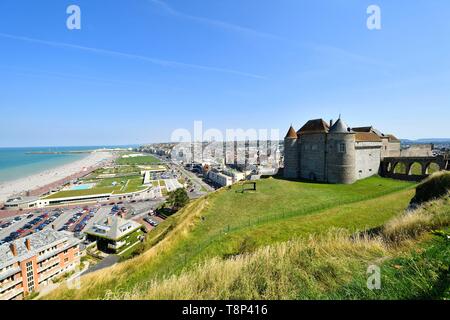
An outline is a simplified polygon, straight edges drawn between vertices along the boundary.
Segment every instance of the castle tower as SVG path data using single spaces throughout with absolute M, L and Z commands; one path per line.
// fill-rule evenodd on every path
M 357 180 L 356 175 L 356 161 L 355 138 L 355 133 L 339 118 L 330 129 L 327 138 L 327 158 L 326 162 L 327 168 L 327 180 L 329 183 L 350 184 L 354 183 Z
M 286 136 L 284 140 L 284 177 L 288 179 L 294 179 L 298 178 L 299 172 L 299 164 L 298 141 L 298 137 L 295 129 L 291 126 L 288 131 Z

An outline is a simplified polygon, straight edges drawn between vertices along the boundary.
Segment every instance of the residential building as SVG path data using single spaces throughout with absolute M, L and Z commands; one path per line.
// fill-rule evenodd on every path
M 228 186 L 233 184 L 233 178 L 229 176 L 217 171 L 212 170 L 208 172 L 208 177 L 211 181 L 219 186 L 223 187 L 224 186 Z
M 0 246 L 0 300 L 20 299 L 30 293 L 37 291 L 42 287 L 48 284 L 51 279 L 70 271 L 74 270 L 80 261 L 79 240 L 68 233 L 51 230 L 45 230 Z
M 143 239 L 142 225 L 132 220 L 127 220 L 117 216 L 111 216 L 94 224 L 84 232 L 87 234 L 88 239 L 93 240 L 97 242 L 97 248 L 101 251 L 108 253 L 121 253 L 134 246 Z

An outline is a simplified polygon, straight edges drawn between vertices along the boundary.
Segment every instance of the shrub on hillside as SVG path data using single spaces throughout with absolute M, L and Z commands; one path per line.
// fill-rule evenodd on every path
M 442 171 L 432 175 L 418 186 L 416 189 L 416 195 L 411 201 L 412 204 L 419 204 L 435 199 L 439 198 L 447 194 L 450 190 L 450 172 Z

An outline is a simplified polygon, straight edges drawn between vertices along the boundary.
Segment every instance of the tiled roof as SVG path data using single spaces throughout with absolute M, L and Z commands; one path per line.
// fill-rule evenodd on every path
M 355 139 L 358 142 L 381 142 L 381 138 L 376 134 L 372 132 L 356 132 Z
M 327 122 L 326 122 L 322 119 L 315 119 L 313 120 L 309 120 L 297 133 L 297 134 L 316 133 L 327 133 L 329 130 L 329 126 Z
M 290 138 L 297 139 L 297 134 L 295 130 L 291 125 L 287 133 L 285 138 Z
M 385 137 L 385 135 L 377 129 L 372 126 L 368 126 L 366 127 L 360 127 L 352 128 L 353 131 L 358 132 L 370 132 L 374 133 L 380 137 L 380 138 Z
M 371 126 L 366 126 L 368 127 L 359 127 L 351 128 L 356 132 L 370 132 L 372 128 Z

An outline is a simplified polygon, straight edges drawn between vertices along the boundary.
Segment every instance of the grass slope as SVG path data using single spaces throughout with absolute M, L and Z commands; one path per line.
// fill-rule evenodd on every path
M 450 260 L 450 241 L 446 232 L 441 232 L 443 236 L 431 238 L 426 232 L 436 229 L 450 227 L 450 195 L 445 198 L 429 203 L 412 212 L 407 212 L 390 220 L 377 235 L 363 234 L 356 236 L 345 230 L 330 231 L 325 235 L 315 235 L 305 238 L 265 247 L 250 254 L 239 255 L 232 259 L 225 260 L 214 258 L 198 264 L 180 275 L 138 284 L 131 290 L 124 292 L 111 292 L 107 297 L 111 299 L 331 299 L 423 299 L 446 298 L 450 292 L 449 264 Z M 380 269 L 381 286 L 379 290 L 370 290 L 367 286 L 367 270 L 370 265 L 377 265 Z
M 270 179 L 259 181 L 257 192 L 241 194 L 239 186 L 222 190 L 191 203 L 179 213 L 171 217 L 150 233 L 144 253 L 140 256 L 109 269 L 100 271 L 82 278 L 82 290 L 67 290 L 63 288 L 54 292 L 49 298 L 87 299 L 104 297 L 108 291 L 119 292 L 130 290 L 143 281 L 158 279 L 170 275 L 176 275 L 204 260 L 217 256 L 224 258 L 246 252 L 251 252 L 262 246 L 308 235 L 312 233 L 326 233 L 329 229 L 337 227 L 347 228 L 349 232 L 379 226 L 405 208 L 413 195 L 413 183 L 373 177 L 350 185 L 333 185 L 298 182 Z

